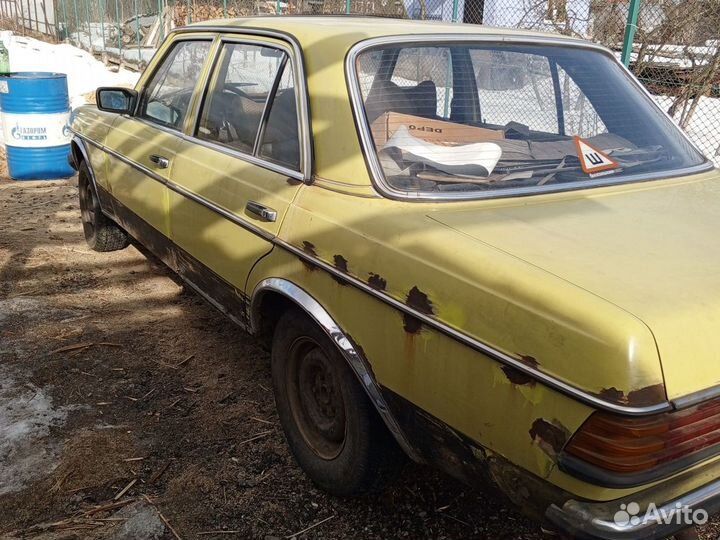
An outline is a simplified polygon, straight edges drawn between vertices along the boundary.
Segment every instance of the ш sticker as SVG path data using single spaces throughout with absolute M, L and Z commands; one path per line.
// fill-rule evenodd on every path
M 594 175 L 601 172 L 610 171 L 620 168 L 621 166 L 618 162 L 609 157 L 608 155 L 592 146 L 586 141 L 579 137 L 575 137 L 575 141 L 578 157 L 580 161 L 583 172 L 589 175 Z

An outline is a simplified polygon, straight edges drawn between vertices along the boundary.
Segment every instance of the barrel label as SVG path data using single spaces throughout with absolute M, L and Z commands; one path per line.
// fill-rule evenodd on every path
M 9 91 L 8 82 L 4 80 L 0 80 L 0 93 L 6 94 L 10 92 Z
M 27 114 L 3 113 L 2 118 L 3 135 L 5 144 L 16 147 L 37 148 L 65 145 L 71 141 L 71 134 L 68 127 L 69 113 L 41 114 Z

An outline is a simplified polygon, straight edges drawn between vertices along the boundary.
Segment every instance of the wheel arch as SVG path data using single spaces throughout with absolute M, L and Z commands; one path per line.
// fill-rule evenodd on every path
M 251 331 L 267 342 L 271 339 L 274 327 L 285 309 L 295 307 L 301 309 L 320 327 L 337 347 L 343 357 L 349 365 L 388 429 L 399 445 L 411 459 L 419 462 L 423 461 L 419 454 L 410 443 L 399 423 L 393 415 L 383 395 L 379 384 L 375 378 L 367 359 L 363 355 L 360 349 L 342 329 L 323 306 L 304 289 L 284 278 L 267 278 L 258 283 L 253 292 L 250 303 L 249 323 Z

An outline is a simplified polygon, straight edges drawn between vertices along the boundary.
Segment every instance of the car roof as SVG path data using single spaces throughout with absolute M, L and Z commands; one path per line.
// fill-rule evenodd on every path
M 189 27 L 211 27 L 239 29 L 252 28 L 279 31 L 293 36 L 303 48 L 313 44 L 324 42 L 332 42 L 334 48 L 342 46 L 346 50 L 361 41 L 371 38 L 388 36 L 441 35 L 449 34 L 475 36 L 531 37 L 560 39 L 572 43 L 583 42 L 578 39 L 549 33 L 526 30 L 511 29 L 471 24 L 462 24 L 439 21 L 426 21 L 363 16 L 318 16 L 285 15 L 281 16 L 256 16 L 228 19 L 218 19 L 189 25 Z

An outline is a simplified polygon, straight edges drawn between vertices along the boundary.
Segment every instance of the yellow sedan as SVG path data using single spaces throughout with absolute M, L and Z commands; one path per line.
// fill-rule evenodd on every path
M 95 105 L 74 112 L 71 163 L 78 169 L 83 226 L 89 245 L 100 252 L 121 249 L 133 239 L 153 251 L 209 302 L 271 347 L 274 390 L 282 427 L 297 462 L 321 488 L 343 497 L 378 489 L 405 456 L 434 465 L 474 486 L 488 477 L 516 503 L 562 535 L 581 538 L 665 538 L 703 522 L 720 507 L 720 250 L 716 241 L 720 212 L 718 173 L 608 50 L 573 38 L 464 25 L 340 17 L 267 17 L 203 23 L 175 30 L 168 37 L 134 89 L 100 88 Z

